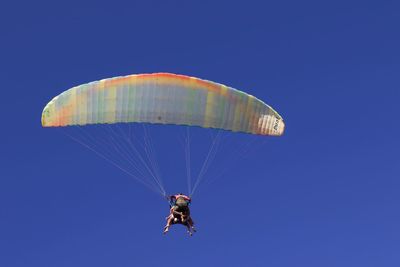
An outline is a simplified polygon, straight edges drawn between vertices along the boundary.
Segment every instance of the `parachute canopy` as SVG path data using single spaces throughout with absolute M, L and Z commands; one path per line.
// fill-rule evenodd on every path
M 156 73 L 152 74 L 142 74 L 111 78 L 76 86 L 58 95 L 47 104 L 42 113 L 42 126 L 49 127 L 95 124 L 105 124 L 136 122 L 198 126 L 206 128 L 214 128 L 253 134 L 279 136 L 283 134 L 285 125 L 280 115 L 272 108 L 253 96 L 227 86 L 213 82 L 192 77 L 167 73 Z

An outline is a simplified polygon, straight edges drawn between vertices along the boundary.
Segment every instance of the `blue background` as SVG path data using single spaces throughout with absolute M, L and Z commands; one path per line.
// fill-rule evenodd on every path
M 400 266 L 400 245 L 399 182 L 400 164 L 399 117 L 400 25 L 398 1 L 171 1 L 3 1 L 0 7 L 1 128 L 0 209 L 0 266 L 10 267 L 31 266 L 170 266 L 174 265 L 207 266 Z M 174 227 L 166 237 L 161 234 L 168 206 L 161 199 L 131 180 L 93 154 L 54 131 L 41 128 L 40 119 L 42 108 L 53 96 L 75 85 L 112 76 L 160 71 L 187 74 L 223 83 L 256 95 L 277 109 L 285 119 L 287 126 L 285 136 L 271 140 L 233 172 L 201 190 L 194 200 L 192 210 L 200 231 L 190 239 L 181 227 Z M 177 181 L 164 177 L 171 190 Z M 177 171 L 183 171 L 184 165 L 176 164 Z M 210 206 L 216 198 L 221 206 Z

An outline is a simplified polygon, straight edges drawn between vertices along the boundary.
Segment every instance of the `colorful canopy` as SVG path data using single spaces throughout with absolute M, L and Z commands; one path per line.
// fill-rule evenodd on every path
M 206 128 L 214 128 L 263 135 L 282 135 L 284 131 L 284 123 L 281 116 L 273 109 L 257 98 L 238 90 L 213 82 L 192 77 L 167 73 L 155 73 L 153 74 L 142 74 L 111 78 L 76 86 L 62 93 L 49 102 L 44 109 L 42 115 L 42 126 L 50 127 L 110 123 L 121 123 L 138 122 L 198 126 Z

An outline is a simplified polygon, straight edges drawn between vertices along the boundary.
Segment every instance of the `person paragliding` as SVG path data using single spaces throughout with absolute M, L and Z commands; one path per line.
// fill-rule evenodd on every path
M 178 193 L 180 194 L 172 195 L 167 197 L 170 205 L 170 214 L 166 218 L 167 222 L 164 228 L 164 235 L 169 231 L 169 227 L 174 224 L 180 224 L 185 225 L 190 236 L 197 230 L 194 227 L 194 223 L 191 217 L 190 213 L 190 209 L 189 207 L 191 203 L 191 197 L 187 196 L 182 193 Z
M 73 140 L 87 148 L 128 175 L 142 185 L 164 197 L 166 193 L 154 152 L 153 147 L 145 126 L 151 124 L 195 127 L 218 130 L 218 135 L 213 141 L 202 168 L 195 181 L 191 181 L 190 166 L 190 145 L 186 145 L 185 152 L 188 174 L 188 196 L 181 194 L 169 196 L 170 211 L 163 233 L 168 233 L 170 225 L 181 224 L 186 226 L 191 236 L 195 230 L 194 223 L 190 215 L 190 198 L 207 175 L 207 169 L 217 152 L 220 131 L 262 136 L 280 136 L 284 133 L 285 123 L 282 117 L 273 108 L 254 96 L 247 93 L 219 83 L 194 77 L 170 73 L 151 73 L 149 74 L 136 74 L 105 79 L 75 86 L 54 97 L 43 109 L 41 120 L 43 127 L 56 127 L 69 128 L 72 132 L 75 128 L 78 133 L 69 135 L 66 131 L 62 131 Z M 143 135 L 135 130 L 134 125 L 143 127 Z M 167 136 L 161 136 L 168 142 Z

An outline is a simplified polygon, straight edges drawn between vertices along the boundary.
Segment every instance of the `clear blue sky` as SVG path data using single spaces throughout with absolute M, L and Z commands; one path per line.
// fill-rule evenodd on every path
M 148 1 L 4 1 L 0 6 L 1 131 L 0 136 L 0 267 L 113 266 L 282 266 L 293 267 L 400 266 L 400 194 L 400 143 L 399 139 L 400 67 L 400 5 L 398 1 Z M 200 190 L 191 207 L 200 232 L 190 239 L 181 227 L 175 227 L 168 236 L 160 235 L 168 207 L 160 198 L 125 177 L 121 172 L 59 133 L 41 127 L 40 118 L 43 107 L 53 96 L 75 85 L 112 76 L 161 71 L 186 74 L 224 83 L 258 96 L 278 110 L 287 123 L 285 136 L 270 141 L 233 172 Z M 184 165 L 177 159 L 172 171 L 182 172 Z M 209 207 L 215 198 L 221 199 L 221 207 Z M 174 179 L 165 178 L 166 184 L 175 185 Z

